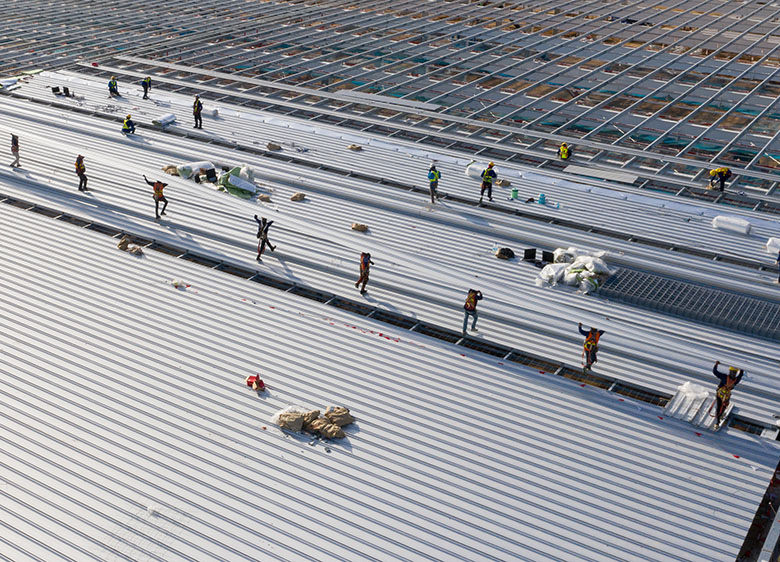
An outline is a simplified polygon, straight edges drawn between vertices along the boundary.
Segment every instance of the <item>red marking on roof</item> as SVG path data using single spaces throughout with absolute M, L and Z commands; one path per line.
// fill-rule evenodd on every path
M 738 455 L 732 455 L 734 458 L 738 459 L 741 457 Z
M 617 399 L 622 402 L 626 401 L 625 400 L 621 398 Z
M 700 437 L 702 436 L 702 433 L 698 432 L 695 432 L 696 435 Z
M 541 370 L 539 370 L 539 373 L 542 374 L 546 374 L 545 371 Z
M 242 298 L 242 301 L 246 302 L 246 299 L 244 298 Z
M 269 306 L 270 309 L 274 309 L 277 307 L 271 306 Z
M 583 383 L 579 385 L 582 387 L 584 387 L 587 385 Z
M 504 365 L 504 363 L 500 361 L 499 360 L 498 365 Z
M 662 420 L 665 419 L 661 416 L 657 416 L 659 420 Z
M 462 357 L 466 357 L 466 355 L 462 353 L 460 354 Z

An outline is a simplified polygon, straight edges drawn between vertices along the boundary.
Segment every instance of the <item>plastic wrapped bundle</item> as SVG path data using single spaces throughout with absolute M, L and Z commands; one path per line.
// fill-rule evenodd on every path
M 748 220 L 735 217 L 719 215 L 713 218 L 712 223 L 713 227 L 719 230 L 738 234 L 747 235 L 751 234 L 751 224 Z
M 156 118 L 152 120 L 152 124 L 159 126 L 164 127 L 173 123 L 176 121 L 176 117 L 174 113 L 169 113 Z
M 558 283 L 563 277 L 566 266 L 565 264 L 557 264 L 553 263 L 545 266 L 540 273 L 540 278 L 547 283 L 554 285 Z

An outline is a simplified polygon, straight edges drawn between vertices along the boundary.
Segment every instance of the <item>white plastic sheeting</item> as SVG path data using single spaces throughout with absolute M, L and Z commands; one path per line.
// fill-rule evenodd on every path
M 172 113 L 168 113 L 153 119 L 152 122 L 154 124 L 163 127 L 171 124 L 176 121 L 176 116 Z
M 717 215 L 712 220 L 712 226 L 717 229 L 738 234 L 749 235 L 751 232 L 751 224 L 748 220 L 736 217 L 721 215 Z

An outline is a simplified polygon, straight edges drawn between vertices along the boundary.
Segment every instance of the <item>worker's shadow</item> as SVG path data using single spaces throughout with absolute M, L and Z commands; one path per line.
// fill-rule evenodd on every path
M 276 267 L 272 265 L 269 268 L 273 274 L 284 277 L 289 280 L 295 282 L 300 282 L 301 278 L 297 275 L 292 270 L 285 259 L 281 256 L 275 256 L 278 263 L 280 267 Z M 265 259 L 267 255 L 265 253 L 263 257 Z M 278 268 L 281 271 L 277 271 Z
M 384 310 L 401 314 L 401 312 L 392 302 L 388 301 L 382 301 L 378 299 L 373 297 L 369 291 L 363 298 L 369 303 Z M 407 312 L 403 315 L 411 316 L 416 318 L 416 314 L 413 312 Z

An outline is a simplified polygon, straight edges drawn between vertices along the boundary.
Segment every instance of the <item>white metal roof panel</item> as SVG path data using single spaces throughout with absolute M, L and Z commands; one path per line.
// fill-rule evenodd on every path
M 778 459 L 777 444 L 733 431 L 699 435 L 689 426 L 660 415 L 660 409 L 642 405 L 378 323 L 337 311 L 154 252 L 139 259 L 116 250 L 110 238 L 3 205 L 0 229 L 3 324 L 0 340 L 2 479 L 3 540 L 14 560 L 115 559 L 218 560 L 260 559 L 423 560 L 733 560 Z M 268 423 L 273 412 L 291 402 L 320 408 L 335 402 L 349 406 L 358 419 L 345 441 L 327 444 L 283 434 Z M 244 376 L 260 371 L 270 390 L 259 398 L 242 384 Z M 179 291 L 168 282 L 183 278 L 191 287 Z

